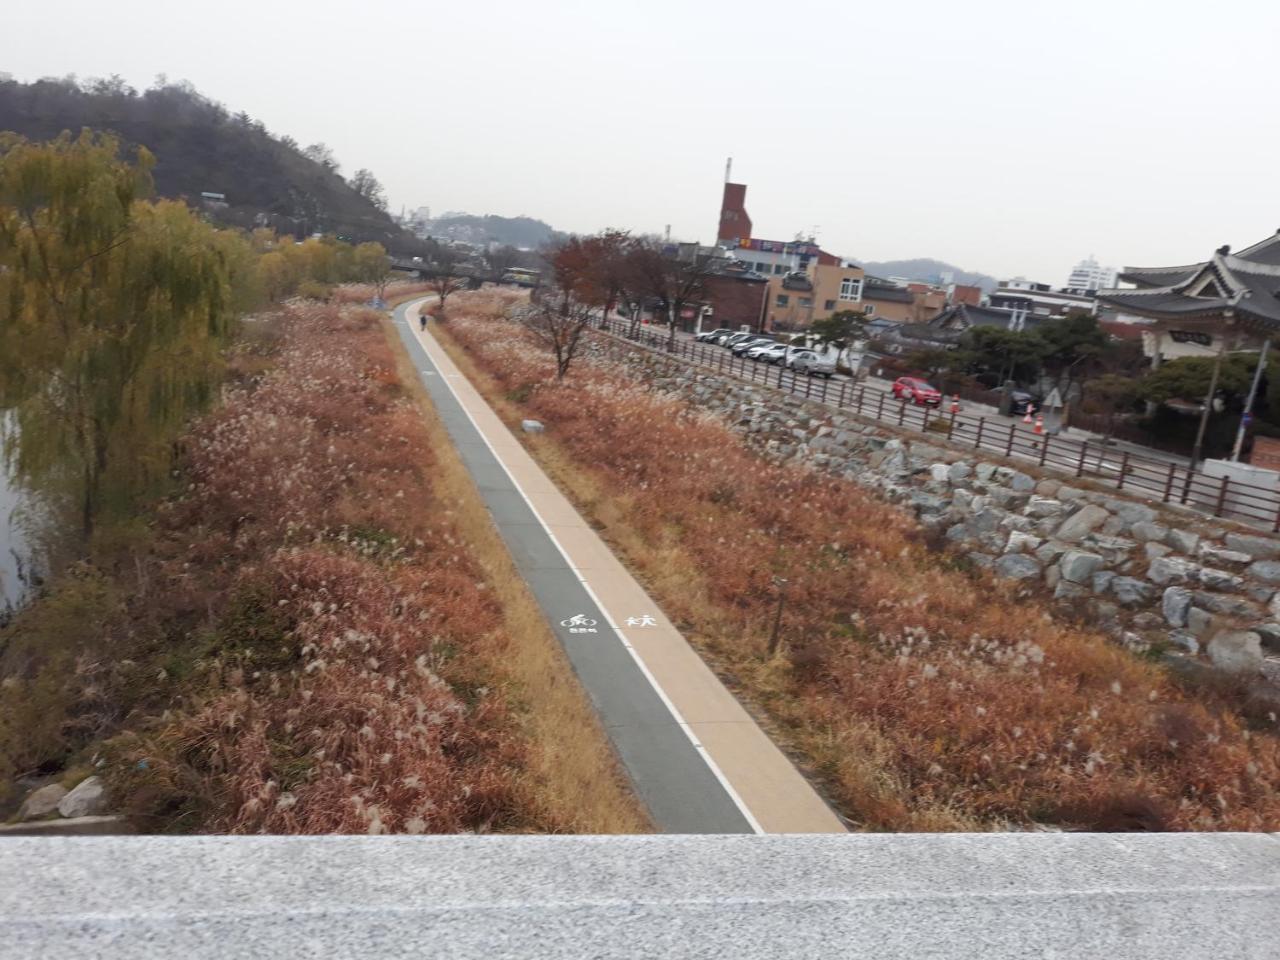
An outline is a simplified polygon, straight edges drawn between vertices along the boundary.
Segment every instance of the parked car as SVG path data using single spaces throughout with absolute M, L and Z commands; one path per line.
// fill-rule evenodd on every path
M 822 356 L 811 350 L 800 349 L 793 350 L 787 364 L 798 373 L 803 373 L 811 376 L 820 375 L 830 379 L 836 371 L 836 365 L 834 360 Z
M 940 406 L 942 398 L 940 391 L 925 381 L 914 377 L 900 377 L 892 384 L 891 393 L 896 399 L 913 402 L 918 405 Z
M 787 344 L 775 343 L 753 347 L 746 353 L 751 359 L 776 364 L 781 363 L 790 348 Z
M 759 335 L 748 331 L 723 335 L 717 342 L 724 346 L 731 348 L 743 340 L 748 339 L 753 339 Z
M 697 334 L 696 340 L 702 342 L 709 342 L 732 332 L 730 328 L 721 328 L 711 331 L 707 331 Z
M 1039 410 L 1042 402 L 1041 398 L 1025 390 L 1015 389 L 1010 391 L 1010 415 L 1024 415 L 1029 411 L 1034 414 Z
M 741 356 L 746 354 L 747 350 L 754 346 L 766 346 L 775 342 L 770 338 L 754 334 L 751 338 L 740 340 L 731 347 L 731 351 L 736 355 Z

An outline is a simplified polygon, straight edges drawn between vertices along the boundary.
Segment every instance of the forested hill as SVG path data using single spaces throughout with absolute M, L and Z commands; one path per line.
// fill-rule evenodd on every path
M 873 262 L 866 262 L 861 264 L 867 272 L 877 276 L 898 276 L 928 283 L 940 283 L 944 274 L 950 274 L 953 281 L 962 284 L 976 285 L 989 292 L 995 289 L 997 283 L 996 278 L 978 272 L 968 271 L 949 263 L 929 258 Z
M 129 145 L 144 145 L 157 157 L 153 175 L 158 194 L 198 203 L 203 192 L 225 194 L 229 207 L 212 211 L 217 218 L 247 226 L 266 221 L 281 231 L 305 235 L 319 230 L 401 247 L 406 236 L 379 205 L 379 190 L 365 197 L 344 180 L 331 153 L 321 143 L 303 149 L 289 137 L 275 137 L 247 114 L 234 114 L 186 84 L 160 83 L 140 93 L 116 78 L 78 83 L 70 79 L 22 83 L 0 77 L 0 131 L 13 131 L 33 140 L 48 140 L 67 130 L 76 135 L 82 128 L 112 131 Z
M 447 213 L 431 223 L 428 228 L 432 236 L 478 244 L 494 242 L 523 249 L 537 249 L 564 237 L 543 221 L 525 216 L 507 217 L 492 215 L 475 215 L 463 213 Z

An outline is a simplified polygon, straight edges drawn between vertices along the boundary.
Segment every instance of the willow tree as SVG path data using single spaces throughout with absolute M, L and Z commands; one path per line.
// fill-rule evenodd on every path
M 39 145 L 11 135 L 0 137 L 0 409 L 12 411 L 4 446 L 6 464 L 25 487 L 68 502 L 87 541 L 104 509 L 123 510 L 169 467 L 171 442 L 187 418 L 208 399 L 218 379 L 220 349 L 237 308 L 244 305 L 253 264 L 245 242 L 209 227 L 178 202 L 147 203 L 153 157 L 143 148 L 132 161 L 122 158 L 115 138 L 86 132 Z

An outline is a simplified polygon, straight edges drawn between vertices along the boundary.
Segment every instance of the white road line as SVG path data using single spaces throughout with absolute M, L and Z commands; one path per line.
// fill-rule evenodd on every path
M 589 595 L 609 621 L 609 626 L 630 655 L 690 742 L 747 821 L 754 833 L 763 835 L 765 831 L 672 701 L 637 652 L 622 634 L 611 613 L 589 584 L 581 569 L 577 567 L 530 499 L 505 462 L 495 449 L 449 380 L 458 375 L 442 375 L 441 378 L 495 459 L 500 465 L 535 517 Z M 422 303 L 425 299 L 406 306 L 406 315 Z M 427 347 L 421 342 L 423 332 L 418 330 L 417 335 L 424 353 Z

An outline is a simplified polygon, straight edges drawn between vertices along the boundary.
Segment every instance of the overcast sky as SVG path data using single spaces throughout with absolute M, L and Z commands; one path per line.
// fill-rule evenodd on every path
M 595 0 L 591 2 L 242 0 L 195 4 L 133 0 L 52 0 L 6 8 L 0 33 L 0 68 L 23 80 L 74 73 L 83 78 L 118 73 L 140 88 L 163 72 L 303 143 L 321 140 L 333 147 L 346 173 L 367 165 L 384 181 L 394 206 L 540 217 L 561 229 L 588 232 L 608 225 L 708 241 L 714 237 L 725 158 L 731 155 L 759 238 L 786 239 L 815 228 L 824 249 L 864 261 L 927 255 L 1004 277 L 1018 274 L 1060 285 L 1074 262 L 1092 252 L 1109 265 L 1180 263 L 1201 259 L 1224 242 L 1239 248 L 1280 228 L 1280 110 L 1275 65 L 1280 35 L 1280 3 L 1270 0 L 1194 3 L 1177 0 L 898 2 L 741 2 Z

